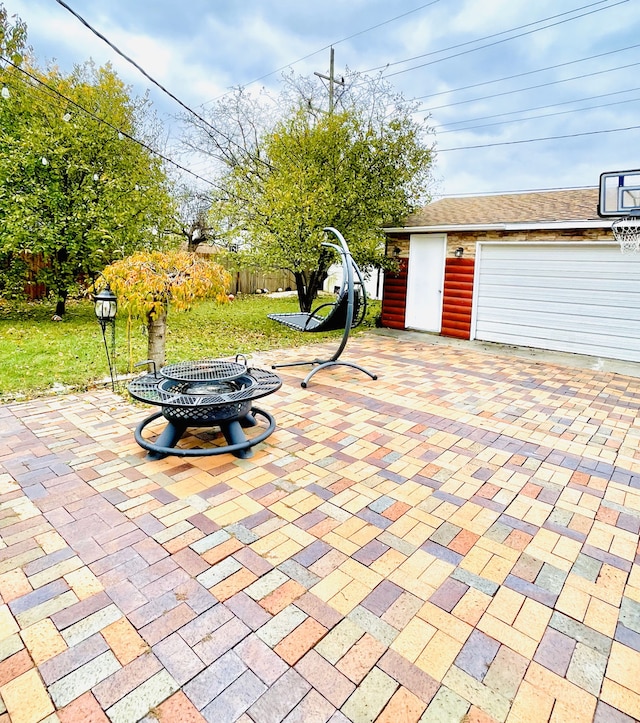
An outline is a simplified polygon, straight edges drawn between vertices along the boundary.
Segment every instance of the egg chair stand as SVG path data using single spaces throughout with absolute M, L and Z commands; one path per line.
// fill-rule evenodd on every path
M 332 227 L 326 227 L 324 231 L 333 233 L 337 238 L 340 245 L 324 241 L 323 245 L 334 249 L 341 255 L 343 278 L 339 292 L 334 302 L 322 304 L 310 312 L 300 312 L 276 314 L 268 314 L 269 318 L 301 332 L 313 332 L 328 331 L 343 328 L 343 335 L 337 350 L 329 359 L 318 359 L 278 364 L 272 365 L 272 369 L 287 367 L 312 365 L 314 367 L 300 384 L 305 389 L 311 378 L 322 369 L 339 365 L 355 368 L 375 380 L 377 376 L 355 363 L 339 359 L 346 346 L 351 329 L 359 325 L 365 317 L 367 307 L 365 287 L 361 273 L 352 257 L 346 242 L 341 233 Z M 318 312 L 327 311 L 324 316 Z

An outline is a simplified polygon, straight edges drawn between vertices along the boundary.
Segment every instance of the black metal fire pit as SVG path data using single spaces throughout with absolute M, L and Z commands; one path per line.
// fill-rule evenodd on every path
M 241 458 L 251 457 L 251 448 L 268 437 L 275 430 L 275 421 L 272 414 L 252 406 L 253 400 L 266 396 L 278 390 L 282 383 L 277 375 L 269 371 L 247 367 L 246 359 L 241 355 L 237 355 L 235 362 L 217 359 L 207 359 L 177 363 L 143 375 L 133 380 L 128 386 L 129 393 L 139 401 L 160 406 L 162 410 L 146 418 L 135 430 L 135 438 L 138 444 L 149 452 L 149 459 L 161 459 L 168 455 L 187 456 L 206 456 L 230 452 Z M 187 449 L 176 446 L 188 427 L 219 427 L 228 444 L 198 449 Z M 167 421 L 167 425 L 154 443 L 146 439 L 141 435 L 145 427 L 162 415 Z M 267 427 L 260 434 L 247 437 L 242 429 L 258 425 L 257 415 L 267 421 Z

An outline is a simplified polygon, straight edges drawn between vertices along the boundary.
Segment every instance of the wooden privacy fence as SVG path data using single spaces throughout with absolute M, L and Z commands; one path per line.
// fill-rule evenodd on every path
M 23 289 L 27 299 L 32 301 L 44 299 L 47 295 L 47 287 L 41 282 L 37 281 L 37 276 L 39 271 L 47 266 L 46 265 L 41 254 L 36 254 L 20 253 L 21 260 L 25 262 L 28 268 Z
M 231 272 L 232 276 L 232 286 L 231 293 L 253 294 L 259 289 L 266 289 L 270 292 L 281 290 L 296 290 L 295 280 L 292 274 L 284 271 L 264 273 L 245 270 Z
M 266 289 L 270 292 L 281 290 L 293 290 L 297 288 L 293 274 L 286 271 L 262 272 L 254 270 L 244 269 L 237 270 L 232 268 L 230 262 L 225 262 L 224 257 L 218 259 L 219 246 L 201 243 L 196 249 L 196 253 L 222 263 L 230 273 L 232 278 L 231 287 L 228 291 L 234 294 L 253 294 L 260 290 Z
M 259 272 L 248 270 L 239 271 L 230 271 L 232 277 L 230 293 L 254 294 L 259 289 L 266 289 L 270 292 L 281 290 L 296 290 L 295 277 L 288 271 L 266 272 Z M 29 300 L 39 300 L 45 298 L 47 294 L 47 289 L 45 285 L 35 280 L 39 271 L 46 266 L 41 254 L 31 255 L 24 254 L 23 257 L 29 268 L 27 279 L 25 280 L 24 291 Z M 208 254 L 201 254 L 215 259 L 215 257 Z

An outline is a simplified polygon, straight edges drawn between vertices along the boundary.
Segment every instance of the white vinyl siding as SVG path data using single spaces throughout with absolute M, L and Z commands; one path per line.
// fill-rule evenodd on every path
M 475 339 L 640 362 L 640 255 L 622 255 L 617 244 L 535 244 L 483 243 L 478 246 L 474 311 Z

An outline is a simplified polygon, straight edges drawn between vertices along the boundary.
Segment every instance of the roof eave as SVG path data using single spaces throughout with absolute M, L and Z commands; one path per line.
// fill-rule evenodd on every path
M 582 229 L 611 228 L 611 221 L 603 219 L 594 219 L 592 220 L 555 221 L 545 221 L 514 223 L 484 224 L 446 224 L 396 227 L 386 227 L 382 229 L 386 233 L 431 233 L 454 232 L 483 231 L 517 231 Z

